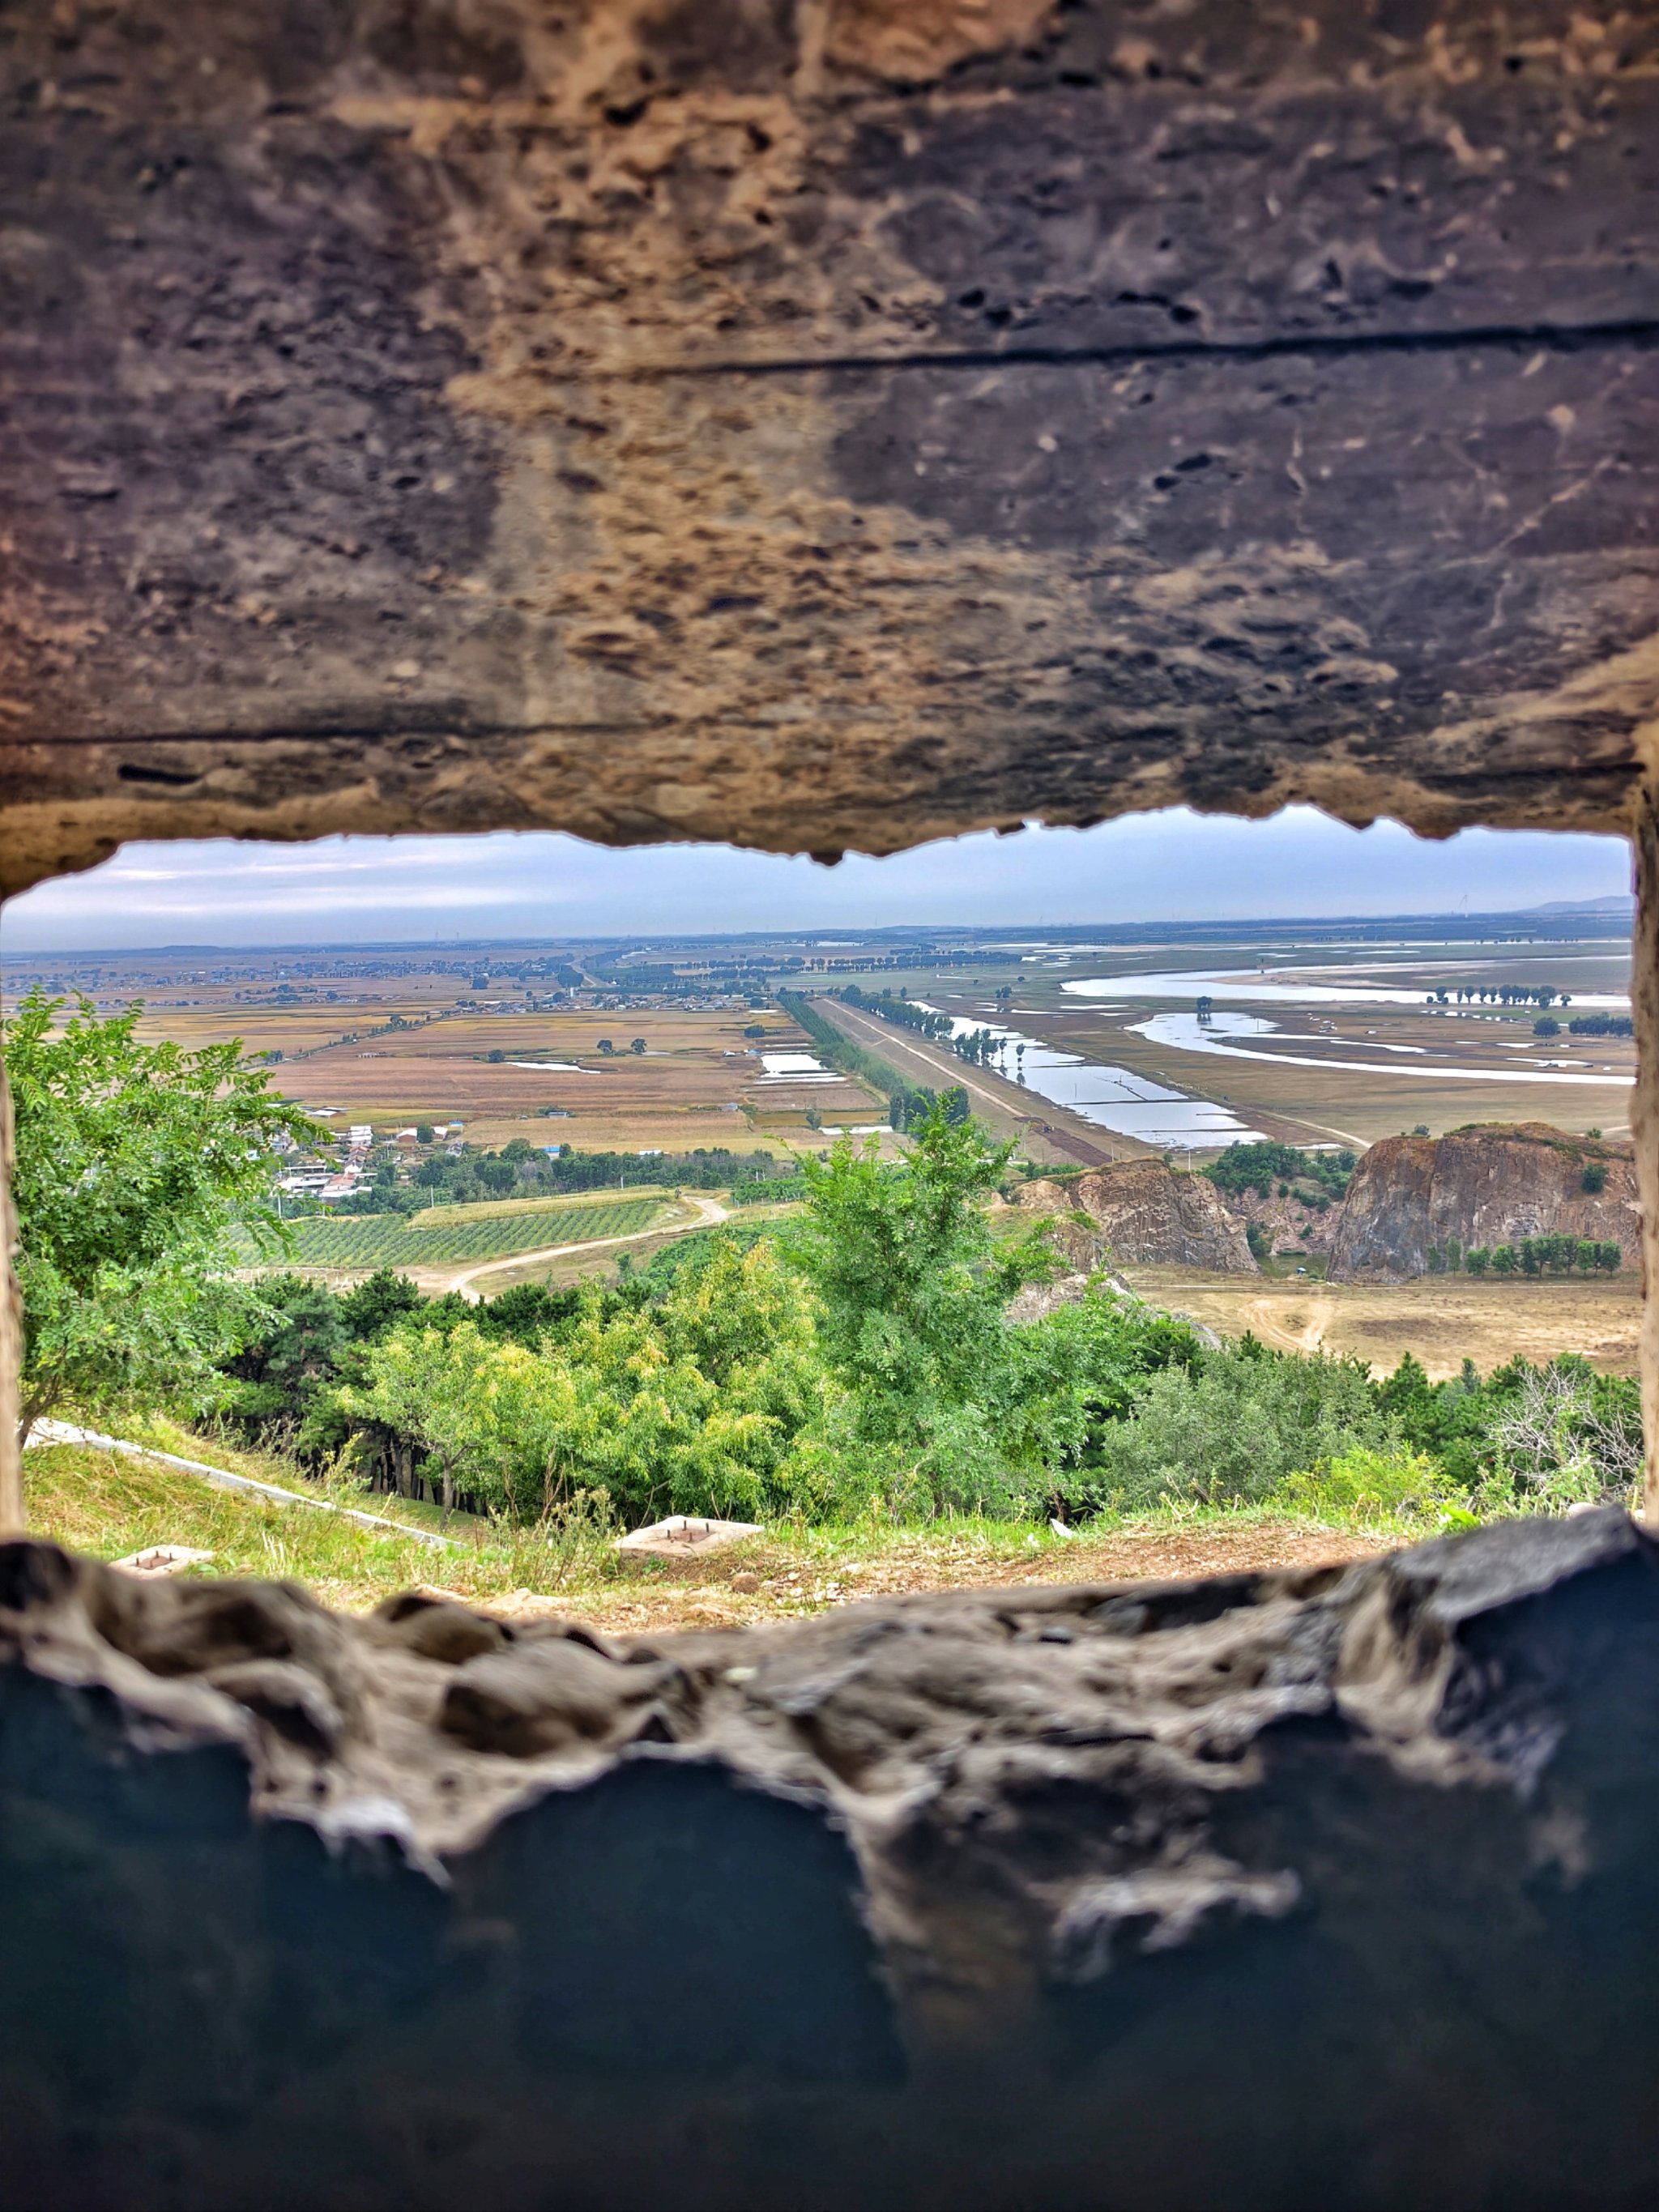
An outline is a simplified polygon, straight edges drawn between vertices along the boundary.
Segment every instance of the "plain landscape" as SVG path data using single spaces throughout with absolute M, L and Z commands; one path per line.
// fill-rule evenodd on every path
M 1181 1574 L 1333 1557 L 1490 1515 L 1620 1493 L 1630 1480 L 1639 1294 L 1629 1149 L 1628 907 L 1613 900 L 1561 911 L 1310 925 L 1019 932 L 890 930 L 851 935 L 11 956 L 4 965 L 14 1069 L 23 1019 L 21 1139 L 95 1154 L 125 1085 L 160 1100 L 182 1069 L 238 1070 L 262 1133 L 201 1250 L 200 1295 L 234 1304 L 173 1368 L 99 1372 L 65 1315 L 110 1292 L 49 1253 L 52 1166 L 37 1161 L 40 1340 L 67 1332 L 44 1409 L 313 1499 L 313 1510 L 214 1491 L 166 1459 L 140 1460 L 45 1425 L 28 1456 L 36 1526 L 108 1558 L 180 1550 L 185 1572 L 289 1571 L 359 1607 L 410 1582 L 515 1612 L 562 1608 L 607 1626 L 744 1621 L 897 1589 L 969 1582 Z M 618 1535 L 667 1512 L 755 1523 L 705 1558 L 620 1554 Z M 362 1528 L 332 1510 L 356 1496 L 425 1535 Z M 895 1261 L 920 1206 L 933 1224 L 930 1251 Z

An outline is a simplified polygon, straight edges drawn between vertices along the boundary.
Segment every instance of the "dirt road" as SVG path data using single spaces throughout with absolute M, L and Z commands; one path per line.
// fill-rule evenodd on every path
M 486 1293 L 474 1287 L 480 1278 L 510 1269 L 517 1270 L 574 1254 L 635 1243 L 647 1238 L 659 1238 L 723 1223 L 731 1218 L 729 1210 L 720 1201 L 702 1193 L 684 1192 L 683 1201 L 696 1209 L 695 1218 L 678 1224 L 661 1224 L 622 1236 L 575 1242 L 512 1255 L 476 1265 L 447 1277 L 443 1287 L 459 1292 L 468 1303 L 480 1303 Z
M 811 1001 L 814 1011 L 911 1079 L 933 1090 L 959 1086 L 965 1091 L 976 1115 L 1002 1134 L 1018 1136 L 1030 1157 L 1042 1164 L 1095 1166 L 1146 1155 L 1148 1149 L 1129 1139 L 1109 1136 L 1066 1109 L 983 1069 L 972 1068 L 947 1050 L 908 1035 L 894 1025 L 833 999 L 819 998 Z
M 1128 1264 L 1121 1271 L 1137 1293 L 1156 1305 L 1180 1310 L 1233 1340 L 1249 1331 L 1273 1349 L 1356 1355 L 1380 1373 L 1391 1371 L 1407 1351 L 1420 1360 L 1433 1380 L 1455 1376 L 1467 1357 L 1486 1374 L 1517 1352 L 1537 1363 L 1565 1352 L 1580 1352 L 1609 1373 L 1633 1373 L 1641 1307 L 1639 1282 L 1633 1269 L 1612 1279 L 1511 1280 L 1440 1275 L 1395 1285 L 1333 1285 L 1310 1279 L 1273 1279 Z

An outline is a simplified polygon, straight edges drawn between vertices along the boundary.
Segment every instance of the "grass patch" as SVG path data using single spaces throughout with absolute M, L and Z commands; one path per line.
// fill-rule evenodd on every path
M 301 1581 L 336 1609 L 363 1612 L 396 1591 L 425 1584 L 506 1613 L 565 1613 L 620 1633 L 785 1621 L 858 1600 L 939 1589 L 1179 1577 L 1336 1560 L 1419 1540 L 1440 1525 L 1435 1515 L 1322 1496 L 1232 1509 L 1175 1504 L 1058 1536 L 1047 1528 L 951 1514 L 920 1526 L 882 1522 L 817 1527 L 786 1521 L 718 1555 L 683 1563 L 616 1554 L 603 1522 L 524 1530 L 451 1515 L 447 1527 L 462 1541 L 447 1552 L 327 1514 L 222 1492 L 180 1470 L 81 1446 L 46 1446 L 26 1455 L 25 1480 L 30 1532 L 106 1560 L 162 1543 L 179 1543 L 215 1554 L 195 1575 L 264 1577 Z M 143 1433 L 156 1447 L 271 1481 L 319 1500 L 437 1527 L 440 1512 L 344 1482 L 313 1483 L 274 1455 L 241 1452 L 157 1422 Z

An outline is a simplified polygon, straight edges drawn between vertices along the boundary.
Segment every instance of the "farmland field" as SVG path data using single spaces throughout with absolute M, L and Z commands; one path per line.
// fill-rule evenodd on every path
M 555 1203 L 477 1218 L 479 1208 L 454 1208 L 475 1217 L 438 1225 L 414 1225 L 399 1214 L 307 1218 L 289 1224 L 295 1240 L 290 1264 L 304 1268 L 356 1269 L 431 1267 L 514 1255 L 563 1242 L 592 1241 L 632 1236 L 650 1227 L 665 1207 L 663 1196 L 584 1204 Z M 251 1242 L 244 1248 L 251 1259 L 255 1257 Z
M 1017 1069 L 1040 1095 L 1070 1102 L 1109 1130 L 1193 1149 L 1255 1133 L 1296 1144 L 1364 1145 L 1422 1126 L 1433 1133 L 1473 1121 L 1543 1120 L 1568 1130 L 1627 1130 L 1635 1048 L 1628 1037 L 1571 1030 L 1581 1013 L 1628 1018 L 1629 951 L 1618 938 L 1444 943 L 1427 939 L 1390 945 L 1300 945 L 1289 935 L 1264 951 L 1222 940 L 1177 953 L 1162 947 L 1109 957 L 1071 951 L 1017 979 L 1003 1007 L 980 988 L 921 979 L 919 994 L 969 1027 L 997 1023 L 1029 1047 Z M 1518 995 L 1542 988 L 1556 994 L 1550 1025 L 1536 1030 L 1540 1008 Z M 989 1066 L 1015 1073 L 1007 1054 Z
M 545 1215 L 551 1211 L 573 1214 L 642 1200 L 661 1205 L 666 1194 L 660 1185 L 634 1185 L 620 1189 L 575 1194 L 563 1199 L 544 1194 L 534 1197 L 451 1204 L 434 1204 L 408 1217 L 410 1228 L 440 1230 L 477 1222 L 500 1222 L 526 1214 Z M 569 1235 L 582 1235 L 587 1232 L 574 1223 L 568 1227 Z M 563 1233 L 566 1224 L 556 1224 Z
M 333 1119 L 368 1122 L 383 1139 L 422 1121 L 465 1124 L 466 1142 L 493 1149 L 516 1137 L 573 1144 L 583 1150 L 687 1152 L 719 1146 L 780 1149 L 807 1139 L 809 1109 L 828 1126 L 880 1121 L 886 1103 L 858 1085 L 821 1074 L 795 1083 L 768 1072 L 760 1052 L 805 1051 L 809 1040 L 777 1010 L 697 1011 L 678 1008 L 555 1012 L 447 1008 L 408 997 L 363 1008 L 157 1007 L 144 1018 L 143 1035 L 168 1037 L 191 1048 L 237 1036 L 250 1051 L 274 1053 L 273 1081 L 286 1096 Z

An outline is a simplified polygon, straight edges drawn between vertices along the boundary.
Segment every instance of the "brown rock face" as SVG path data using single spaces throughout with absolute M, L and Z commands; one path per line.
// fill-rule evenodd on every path
M 1073 1201 L 1098 1224 L 1111 1258 L 1121 1263 L 1183 1265 L 1224 1272 L 1258 1273 L 1241 1223 L 1227 1212 L 1214 1185 L 1205 1176 L 1176 1171 L 1156 1160 L 1136 1160 L 1085 1175 L 1069 1187 Z
M 1338 1218 L 1328 1273 L 1331 1280 L 1402 1280 L 1428 1272 L 1430 1249 L 1454 1237 L 1463 1246 L 1492 1246 L 1549 1232 L 1619 1243 L 1626 1264 L 1639 1264 L 1639 1210 L 1632 1155 L 1628 1147 L 1573 1136 L 1541 1123 L 1484 1126 L 1434 1139 L 1401 1137 L 1374 1144 L 1360 1158 Z M 1603 1170 L 1603 1188 L 1597 1194 L 1583 1189 L 1584 1170 L 1592 1165 Z
M 17 0 L 0 53 L 1 471 L 7 486 L 0 665 L 4 884 L 87 862 L 123 836 L 557 826 L 617 843 L 692 836 L 818 852 L 1176 804 L 1258 813 L 1303 799 L 1347 817 L 1620 827 L 1659 686 L 1654 520 L 1659 453 L 1659 28 L 1651 9 L 1559 0 L 1303 0 L 1292 9 L 1214 0 Z
M 556 1622 L 519 1628 L 411 1595 L 369 1620 L 338 1619 L 289 1585 L 143 1583 L 39 1545 L 0 1547 L 0 2205 L 40 2207 L 767 2208 L 1146 2208 L 1626 2207 L 1650 2202 L 1659 2175 L 1650 2094 L 1658 2064 L 1659 1549 L 1620 1513 L 1513 1524 L 1356 1565 L 1187 1583 L 981 1590 L 860 1606 L 796 1626 L 613 1644 Z

